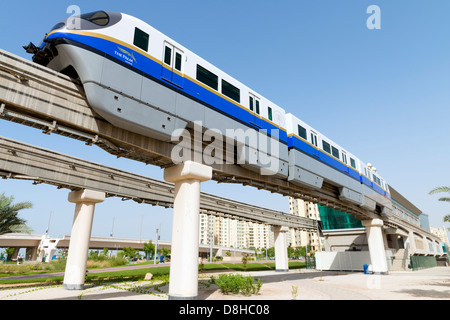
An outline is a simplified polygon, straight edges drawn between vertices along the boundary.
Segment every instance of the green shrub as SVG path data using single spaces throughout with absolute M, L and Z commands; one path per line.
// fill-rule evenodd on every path
M 231 294 L 237 294 L 240 292 L 245 295 L 249 296 L 253 294 L 258 294 L 262 285 L 261 279 L 257 279 L 256 284 L 254 278 L 250 276 L 244 276 L 237 274 L 222 274 L 215 280 L 215 284 L 219 287 L 222 293 L 226 295 Z

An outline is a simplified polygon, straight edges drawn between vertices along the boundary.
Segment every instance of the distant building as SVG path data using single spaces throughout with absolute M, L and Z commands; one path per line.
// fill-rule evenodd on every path
M 212 216 L 213 215 L 200 214 L 200 225 L 199 244 L 210 244 L 212 241 L 214 245 L 227 247 L 240 248 L 254 248 L 259 249 L 274 247 L 274 236 L 268 225 L 251 222 L 237 220 L 232 218 Z
M 431 233 L 439 237 L 440 241 L 448 246 L 450 246 L 450 245 L 446 227 L 438 228 L 430 227 L 430 229 Z
M 312 231 L 305 231 L 295 230 L 291 229 L 287 238 L 290 246 L 294 248 L 301 247 L 305 247 L 310 244 L 311 251 L 324 251 L 324 238 L 319 236 L 318 232 Z M 320 221 L 321 220 L 319 208 L 317 204 L 306 202 L 302 200 L 289 197 L 289 202 L 290 214 L 308 218 Z

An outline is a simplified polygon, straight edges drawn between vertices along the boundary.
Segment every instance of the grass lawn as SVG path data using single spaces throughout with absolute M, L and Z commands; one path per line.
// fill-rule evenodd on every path
M 163 278 L 168 279 L 170 268 L 169 266 L 160 266 L 162 267 L 157 267 L 104 272 L 98 273 L 87 273 L 86 280 L 86 284 L 94 282 L 109 282 L 132 281 L 136 281 L 143 280 L 147 273 L 152 273 L 155 278 Z M 240 272 L 245 271 L 256 271 L 275 270 L 275 262 L 270 262 L 266 263 L 250 262 L 245 266 L 241 263 L 225 263 L 203 264 L 201 272 L 220 271 Z M 1 275 L 0 286 L 10 284 L 31 284 L 42 283 L 42 285 L 47 284 L 62 284 L 64 276 L 25 279 L 13 279 L 7 280 L 8 276 L 13 276 L 35 274 L 42 274 L 42 270 L 35 272 L 28 272 L 25 274 Z M 289 269 L 297 269 L 305 266 L 305 262 L 289 262 Z

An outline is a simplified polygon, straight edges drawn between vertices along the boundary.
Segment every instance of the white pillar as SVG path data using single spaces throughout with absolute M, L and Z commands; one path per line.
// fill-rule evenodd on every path
M 164 179 L 168 182 L 175 183 L 175 196 L 173 213 L 172 242 L 170 274 L 169 295 L 169 300 L 193 300 L 197 299 L 198 293 L 198 266 L 199 244 L 199 226 L 200 204 L 200 185 L 201 183 L 212 179 L 212 169 L 213 168 L 189 161 L 177 166 L 166 169 L 164 173 Z
M 376 274 L 387 274 L 388 270 L 386 258 L 386 253 L 384 245 L 382 230 L 383 222 L 381 219 L 375 219 L 369 220 L 362 221 L 363 226 L 365 226 L 367 235 L 369 251 L 372 267 L 372 272 Z
M 271 229 L 274 233 L 275 245 L 275 256 L 276 268 L 276 272 L 289 272 L 288 257 L 286 243 L 286 235 L 289 230 L 289 227 L 272 226 Z
M 415 236 L 413 232 L 414 231 L 409 231 L 408 237 L 409 247 L 409 251 L 408 256 L 413 255 L 416 253 L 417 249 L 415 240 Z
M 76 203 L 76 207 L 70 241 L 64 279 L 63 287 L 68 290 L 83 290 L 84 286 L 86 271 L 86 267 L 89 248 L 95 204 L 103 202 L 105 199 L 105 193 L 88 190 L 80 190 L 69 194 L 68 200 L 73 203 Z

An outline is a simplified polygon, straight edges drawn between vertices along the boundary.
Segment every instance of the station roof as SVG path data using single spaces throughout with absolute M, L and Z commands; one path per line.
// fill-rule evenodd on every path
M 391 195 L 391 199 L 393 200 L 417 216 L 423 215 L 421 214 L 424 213 L 420 210 L 409 201 L 390 185 L 389 186 L 390 193 Z

